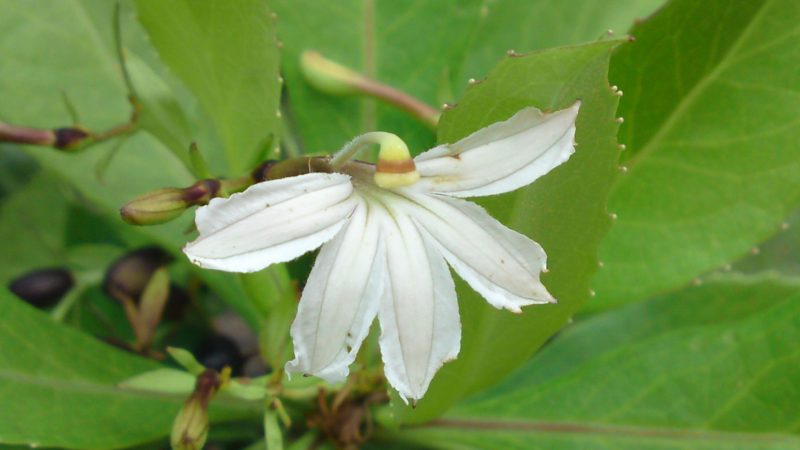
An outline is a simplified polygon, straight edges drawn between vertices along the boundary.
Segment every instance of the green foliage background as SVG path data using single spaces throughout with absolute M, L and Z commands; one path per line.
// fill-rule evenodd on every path
M 143 109 L 139 132 L 72 154 L 0 143 L 0 281 L 4 284 L 36 267 L 65 266 L 79 274 L 84 292 L 77 305 L 88 304 L 107 264 L 134 247 L 156 243 L 177 256 L 177 278 L 197 277 L 261 336 L 263 357 L 277 367 L 288 357 L 280 346 L 293 312 L 291 275 L 310 262 L 276 267 L 245 277 L 199 270 L 179 257 L 192 214 L 166 225 L 136 228 L 122 223 L 117 209 L 136 195 L 167 186 L 189 186 L 196 178 L 187 145 L 196 140 L 215 176 L 239 177 L 265 158 L 333 151 L 360 132 L 378 129 L 397 133 L 418 153 L 439 142 L 451 142 L 528 106 L 555 110 L 582 99 L 575 157 L 530 187 L 481 202 L 496 218 L 543 244 L 551 270 L 543 280 L 560 301 L 557 306 L 530 307 L 520 317 L 492 309 L 463 283 L 457 283 L 464 331 L 459 359 L 444 366 L 416 410 L 395 401 L 376 411 L 377 429 L 369 448 L 742 448 L 800 448 L 800 284 L 798 268 L 800 181 L 800 3 L 793 0 L 635 0 L 355 1 L 135 1 L 120 2 L 126 60 Z M 96 449 L 163 445 L 184 396 L 120 388 L 120 381 L 160 366 L 98 342 L 91 325 L 72 316 L 60 323 L 0 291 L 0 444 Z M 61 93 L 73 102 L 83 125 L 99 131 L 123 122 L 130 112 L 113 38 L 113 3 L 99 0 L 32 1 L 0 0 L 0 121 L 47 129 L 71 124 Z M 309 48 L 434 105 L 448 104 L 436 134 L 389 105 L 360 97 L 336 98 L 312 90 L 299 73 L 299 54 Z M 220 396 L 211 411 L 219 439 L 258 441 L 264 403 Z M 284 433 L 289 444 L 303 432 L 302 408 L 295 428 Z

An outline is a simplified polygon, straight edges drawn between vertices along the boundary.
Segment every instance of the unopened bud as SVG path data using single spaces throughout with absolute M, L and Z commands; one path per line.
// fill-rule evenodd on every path
M 220 376 L 216 371 L 208 369 L 198 376 L 194 391 L 184 404 L 174 421 L 170 440 L 172 448 L 176 450 L 198 450 L 203 447 L 207 439 L 209 429 L 208 410 L 208 403 L 219 388 L 221 384 Z
M 76 126 L 72 127 L 59 128 L 54 131 L 56 139 L 52 146 L 56 148 L 67 151 L 80 150 L 91 138 L 89 132 L 82 128 Z
M 360 91 L 359 85 L 363 83 L 363 76 L 349 68 L 327 59 L 318 52 L 314 51 L 304 51 L 301 56 L 300 61 L 300 68 L 303 75 L 308 82 L 315 88 L 329 95 L 346 95 L 355 94 Z
M 0 122 L 0 141 L 10 142 L 43 146 L 50 146 L 57 149 L 67 151 L 79 150 L 92 139 L 91 134 L 86 130 L 78 126 L 66 127 L 50 130 L 11 125 Z
M 139 249 L 126 254 L 114 262 L 106 272 L 103 287 L 106 293 L 113 298 L 121 302 L 126 298 L 137 302 L 156 270 L 167 265 L 173 260 L 172 256 L 160 248 L 154 246 Z
M 188 208 L 192 206 L 206 204 L 209 200 L 217 195 L 220 189 L 220 180 L 206 179 L 198 182 L 187 188 L 165 188 L 150 192 L 131 201 L 120 209 L 121 217 L 128 223 L 136 225 L 153 225 L 168 222 L 178 217 Z
M 33 306 L 40 308 L 48 308 L 58 303 L 63 297 L 74 285 L 74 280 L 70 272 L 62 268 L 49 268 L 32 271 L 16 278 L 10 282 L 9 288 L 13 293 Z
M 216 370 L 221 371 L 226 367 L 230 367 L 233 375 L 237 376 L 241 374 L 245 361 L 242 352 L 236 342 L 226 336 L 220 335 L 212 335 L 201 342 L 196 350 L 195 354 L 197 359 L 202 365 Z

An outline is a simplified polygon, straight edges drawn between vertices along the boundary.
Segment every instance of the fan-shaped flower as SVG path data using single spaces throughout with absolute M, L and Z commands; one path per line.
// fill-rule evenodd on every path
M 505 193 L 527 185 L 567 160 L 574 151 L 575 122 L 580 105 L 577 101 L 572 107 L 549 114 L 527 107 L 506 121 L 493 124 L 453 144 L 440 145 L 411 159 L 404 143 L 392 134 L 372 133 L 332 158 L 308 159 L 308 173 L 262 182 L 226 199 L 215 199 L 195 214 L 199 237 L 183 249 L 191 261 L 203 267 L 234 272 L 250 272 L 293 259 L 322 245 L 302 295 L 291 331 L 296 357 L 286 365 L 288 371 L 317 375 L 332 382 L 344 379 L 376 315 L 381 327 L 380 344 L 386 377 L 404 399 L 421 399 L 438 368 L 459 354 L 461 329 L 455 289 L 447 263 L 493 306 L 519 313 L 522 306 L 555 301 L 540 280 L 540 274 L 546 267 L 546 254 L 538 243 L 504 226 L 476 205 L 461 198 Z M 378 165 L 349 160 L 353 150 L 365 142 L 381 143 Z

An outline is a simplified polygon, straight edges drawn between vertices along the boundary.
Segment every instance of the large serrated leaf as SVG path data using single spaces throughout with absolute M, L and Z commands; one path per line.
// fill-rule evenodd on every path
M 463 326 L 462 349 L 458 359 L 444 367 L 434 380 L 430 390 L 414 412 L 405 410 L 409 420 L 421 421 L 438 415 L 459 398 L 495 383 L 525 360 L 572 316 L 590 296 L 589 282 L 597 267 L 596 250 L 611 221 L 605 211 L 606 196 L 617 172 L 616 124 L 613 120 L 617 102 L 607 83 L 606 77 L 610 52 L 619 42 L 604 42 L 589 45 L 554 49 L 506 59 L 491 72 L 485 81 L 470 89 L 455 108 L 446 112 L 440 123 L 439 142 L 453 142 L 480 128 L 509 117 L 523 107 L 533 105 L 546 110 L 557 110 L 570 105 L 580 98 L 583 102 L 576 126 L 578 149 L 570 160 L 530 186 L 510 194 L 479 200 L 492 215 L 540 243 L 547 253 L 549 272 L 543 276 L 543 282 L 559 301 L 557 305 L 527 307 L 521 316 L 494 309 L 463 283 L 458 284 L 459 304 Z
M 53 322 L 50 317 L 29 307 L 4 290 L 0 290 L 0 402 L 0 443 L 84 449 L 104 449 L 126 447 L 163 437 L 169 433 L 172 421 L 184 402 L 186 396 L 148 393 L 120 388 L 115 385 L 129 377 L 157 368 L 157 364 L 113 348 L 75 330 Z M 212 403 L 213 420 L 227 420 L 258 415 L 258 406 L 220 398 Z
M 792 0 L 758 0 L 746 2 L 675 0 L 653 17 L 631 30 L 637 42 L 620 50 L 613 58 L 610 79 L 626 93 L 621 102 L 621 114 L 625 119 L 619 139 L 628 146 L 624 161 L 630 172 L 618 182 L 608 207 L 620 217 L 602 246 L 601 257 L 607 267 L 598 274 L 596 285 L 599 301 L 592 306 L 600 308 L 636 300 L 679 287 L 702 273 L 741 257 L 751 248 L 779 230 L 782 219 L 800 203 L 800 141 L 796 138 L 800 130 L 800 71 L 796 70 L 800 54 L 800 3 Z
M 309 152 L 332 151 L 359 134 L 377 129 L 398 134 L 409 143 L 413 151 L 421 151 L 433 144 L 433 133 L 394 108 L 359 98 L 332 98 L 314 91 L 300 76 L 298 66 L 300 52 L 309 49 L 317 50 L 333 59 L 411 94 L 434 106 L 457 99 L 464 91 L 470 78 L 481 79 L 500 60 L 508 49 L 524 52 L 560 45 L 583 43 L 599 39 L 609 27 L 623 31 L 637 18 L 651 11 L 663 0 L 542 0 L 530 1 L 502 0 L 489 2 L 478 0 L 455 2 L 424 0 L 409 3 L 385 0 L 321 2 L 313 0 L 275 0 L 272 6 L 278 14 L 279 35 L 284 43 L 282 64 L 292 107 L 291 116 L 296 121 L 304 148 Z
M 775 449 L 798 448 L 797 418 L 800 414 L 800 357 L 800 283 L 796 280 L 786 280 L 771 276 L 746 277 L 730 275 L 716 278 L 706 285 L 595 317 L 568 331 L 515 375 L 494 388 L 454 408 L 448 415 L 424 428 L 403 430 L 403 436 L 436 448 L 482 449 L 508 448 L 513 449 L 661 448 L 668 449 Z

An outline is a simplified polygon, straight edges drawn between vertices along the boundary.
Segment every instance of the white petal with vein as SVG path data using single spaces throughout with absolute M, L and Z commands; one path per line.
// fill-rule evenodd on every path
M 295 359 L 286 364 L 287 371 L 316 375 L 332 383 L 342 381 L 347 375 L 351 364 L 377 313 L 380 297 L 384 291 L 385 269 L 385 253 L 379 238 L 380 231 L 377 222 L 369 218 L 370 205 L 361 201 L 342 231 L 331 241 L 324 245 L 317 258 L 302 295 L 297 314 L 291 329 L 294 345 Z
M 406 216 L 394 214 L 392 218 L 387 217 L 384 229 L 386 239 L 389 282 L 380 305 L 379 316 L 381 331 L 380 343 L 386 377 L 403 399 L 415 401 L 424 395 L 434 375 L 444 362 L 455 358 L 459 352 L 461 328 L 454 285 L 446 263 L 433 247 L 424 241 L 418 229 Z
M 214 199 L 206 206 L 199 209 L 196 214 L 196 223 L 201 236 L 183 248 L 190 260 L 201 267 L 236 272 L 254 272 L 271 264 L 291 260 L 331 239 L 339 230 L 356 205 L 356 201 L 352 197 L 352 185 L 348 176 L 339 174 L 312 173 L 304 175 L 256 184 L 245 191 L 225 199 Z
M 574 153 L 575 123 L 581 103 L 577 101 L 573 106 L 553 113 L 545 114 L 535 108 L 525 108 L 506 121 L 494 123 L 453 144 L 445 144 L 423 153 L 415 158 L 416 167 L 421 176 L 420 187 L 430 192 L 443 193 L 458 197 L 484 196 L 508 192 L 529 184 L 564 162 Z
M 532 304 L 554 302 L 553 298 L 539 279 L 540 272 L 546 268 L 546 254 L 538 244 L 525 236 L 508 228 L 493 218 L 481 207 L 465 200 L 430 195 L 405 193 L 414 201 L 425 208 L 410 208 L 409 212 L 431 237 L 449 263 L 469 285 L 490 302 L 493 306 L 519 312 L 521 307 Z

